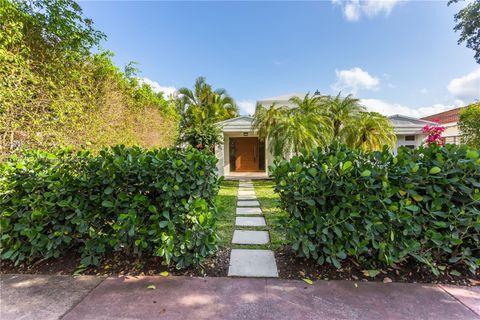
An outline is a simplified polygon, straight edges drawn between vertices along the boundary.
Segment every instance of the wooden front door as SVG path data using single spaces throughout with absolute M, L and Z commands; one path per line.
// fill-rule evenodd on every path
M 239 138 L 235 139 L 236 149 L 236 171 L 259 171 L 259 142 L 258 138 L 254 137 L 246 137 L 244 138 Z

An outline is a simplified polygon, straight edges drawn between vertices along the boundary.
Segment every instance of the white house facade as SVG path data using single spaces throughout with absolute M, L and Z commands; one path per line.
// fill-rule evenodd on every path
M 218 160 L 217 166 L 220 175 L 228 177 L 244 176 L 249 177 L 265 177 L 269 176 L 268 167 L 273 162 L 273 158 L 269 151 L 268 141 L 263 141 L 259 139 L 257 133 L 252 129 L 253 117 L 247 116 L 242 116 L 235 118 L 216 123 L 222 130 L 223 143 L 216 146 L 215 153 Z M 434 122 L 399 115 L 389 117 L 394 127 L 394 131 L 397 136 L 397 142 L 393 152 L 395 153 L 399 146 L 404 146 L 415 148 L 421 145 L 426 136 L 421 129 L 426 125 L 432 125 Z M 268 107 L 274 104 L 281 106 L 290 106 L 294 107 L 288 100 L 295 95 L 303 98 L 305 94 L 292 94 L 283 96 L 261 100 L 256 102 Z

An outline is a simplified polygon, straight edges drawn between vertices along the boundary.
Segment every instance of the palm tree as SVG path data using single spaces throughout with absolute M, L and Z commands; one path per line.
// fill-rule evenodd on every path
M 274 104 L 267 109 L 261 105 L 257 105 L 257 110 L 255 116 L 253 126 L 257 131 L 260 138 L 268 140 L 270 151 L 274 156 L 282 156 L 288 158 L 294 154 L 298 154 L 302 151 L 308 152 L 318 146 L 324 146 L 328 144 L 331 138 L 331 123 L 322 110 L 324 98 L 318 95 L 311 96 L 307 93 L 303 99 L 295 97 L 288 100 L 297 106 L 292 108 L 285 106 L 278 107 Z
M 361 112 L 359 117 L 356 121 L 354 126 L 348 126 L 345 130 L 345 136 L 346 142 L 350 147 L 359 148 L 365 151 L 381 150 L 385 144 L 391 148 L 395 147 L 396 140 L 396 136 L 394 133 L 392 124 L 388 118 L 376 112 Z
M 182 117 L 182 127 L 189 127 L 195 125 L 200 125 L 207 122 L 213 123 L 232 118 L 238 115 L 238 109 L 232 97 L 230 97 L 225 89 L 218 89 L 214 91 L 211 86 L 206 81 L 205 77 L 198 77 L 195 82 L 194 89 L 193 91 L 188 88 L 182 88 L 178 90 L 176 101 L 177 110 Z
M 335 98 L 329 98 L 328 105 L 326 113 L 328 117 L 332 120 L 333 126 L 333 139 L 337 141 L 344 142 L 345 138 L 343 132 L 347 127 L 354 126 L 356 121 L 362 112 L 366 109 L 359 103 L 359 99 L 354 98 L 352 95 L 348 95 L 342 99 L 340 92 Z

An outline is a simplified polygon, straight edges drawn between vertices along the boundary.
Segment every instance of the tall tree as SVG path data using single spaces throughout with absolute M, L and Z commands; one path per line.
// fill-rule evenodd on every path
M 206 122 L 214 123 L 234 117 L 238 115 L 238 109 L 232 97 L 228 95 L 227 91 L 224 89 L 213 90 L 211 85 L 207 83 L 205 77 L 198 77 L 195 82 L 194 89 L 182 88 L 178 90 L 176 102 L 178 112 L 182 115 L 182 125 L 183 129 L 197 125 L 201 125 Z
M 360 104 L 358 99 L 355 98 L 351 95 L 347 95 L 346 97 L 342 97 L 340 92 L 338 95 L 333 98 L 329 98 L 327 104 L 326 109 L 326 113 L 328 117 L 332 120 L 333 126 L 333 139 L 340 141 L 344 140 L 344 135 L 343 131 L 348 128 L 355 125 L 355 121 L 359 118 L 361 112 L 365 111 L 365 108 Z
M 342 98 L 340 94 L 335 97 L 321 96 L 317 93 L 312 96 L 308 94 L 303 99 L 295 97 L 290 100 L 296 107 L 279 106 L 273 105 L 269 109 L 257 104 L 256 112 L 253 127 L 257 130 L 259 137 L 268 140 L 271 153 L 275 156 L 282 156 L 287 157 L 304 151 L 308 152 L 318 146 L 326 146 L 333 142 L 343 143 L 353 148 L 360 148 L 364 150 L 380 150 L 385 144 L 392 148 L 395 146 L 396 137 L 393 131 L 393 126 L 389 119 L 377 113 L 366 112 L 364 107 L 354 98 L 350 95 Z
M 467 48 L 473 49 L 475 53 L 474 57 L 475 57 L 476 62 L 480 64 L 480 0 L 474 0 L 469 3 L 454 16 L 456 24 L 454 28 L 455 32 L 460 32 L 460 37 L 458 41 L 458 44 L 465 42 Z M 465 0 L 449 0 L 448 5 L 459 2 Z
M 319 146 L 326 146 L 329 142 L 331 138 L 331 122 L 322 112 L 322 104 L 321 102 L 324 98 L 318 95 L 311 96 L 307 93 L 303 99 L 295 97 L 289 100 L 296 106 L 292 107 L 271 105 L 268 109 L 258 104 L 253 126 L 257 131 L 260 138 L 267 139 L 270 151 L 275 156 L 289 157 L 302 151 L 308 152 L 313 148 Z
M 471 146 L 476 148 L 480 148 L 480 102 L 477 102 L 466 107 L 460 112 L 459 127 L 462 134 L 462 138 L 463 142 Z
M 395 147 L 396 140 L 396 136 L 393 131 L 393 125 L 387 117 L 375 112 L 361 112 L 359 117 L 355 121 L 355 125 L 347 126 L 345 133 L 345 142 L 352 147 L 361 149 L 365 151 L 380 150 L 386 145 L 391 148 Z

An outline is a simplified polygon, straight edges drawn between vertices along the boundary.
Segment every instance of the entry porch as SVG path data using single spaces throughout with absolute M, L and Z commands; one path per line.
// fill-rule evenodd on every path
M 223 121 L 217 124 L 222 129 L 223 143 L 216 146 L 216 156 L 218 160 L 217 166 L 220 174 L 227 179 L 238 179 L 242 178 L 259 179 L 263 179 L 268 178 L 268 166 L 271 162 L 271 157 L 268 151 L 268 147 L 267 142 L 261 140 L 252 128 L 253 117 L 243 116 Z

